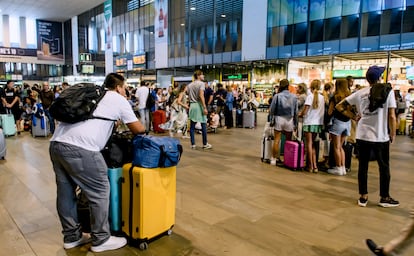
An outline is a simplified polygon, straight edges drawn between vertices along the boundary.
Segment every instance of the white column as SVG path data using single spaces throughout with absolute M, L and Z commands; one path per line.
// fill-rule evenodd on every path
M 19 18 L 20 36 L 20 48 L 27 48 L 27 41 L 26 24 L 26 19 L 25 17 L 21 17 Z
M 4 15 L 2 16 L 3 22 L 3 46 L 6 47 L 10 47 L 10 32 L 9 19 L 9 15 Z
M 241 53 L 242 61 L 266 59 L 266 42 L 267 12 L 267 7 L 268 1 L 244 0 L 243 3 L 243 18 L 242 25 L 243 23 L 242 34 L 242 49 Z
M 79 51 L 78 32 L 78 18 L 76 15 L 74 18 L 73 16 L 71 20 L 72 36 L 72 49 L 73 69 L 73 75 L 78 75 L 77 68 L 76 68 L 79 63 Z

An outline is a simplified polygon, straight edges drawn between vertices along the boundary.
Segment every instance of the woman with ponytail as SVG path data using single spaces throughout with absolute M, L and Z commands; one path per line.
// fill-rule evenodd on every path
M 307 96 L 304 109 L 299 113 L 299 117 L 304 117 L 303 132 L 304 130 L 307 156 L 307 167 L 309 172 L 318 173 L 316 151 L 314 144 L 317 134 L 322 132 L 325 107 L 324 98 L 319 92 L 321 85 L 321 80 L 313 80 L 310 85 L 311 94 Z

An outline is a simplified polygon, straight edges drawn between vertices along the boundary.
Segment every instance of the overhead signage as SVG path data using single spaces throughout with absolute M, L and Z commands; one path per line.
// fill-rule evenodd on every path
M 361 69 L 357 69 L 359 70 L 333 70 L 333 78 L 346 78 L 347 76 L 351 76 L 354 78 L 364 78 L 365 76 L 365 71 Z
M 16 48 L 4 47 L 0 47 L 0 55 L 13 56 L 25 56 L 36 57 L 37 55 L 36 49 L 30 49 Z
M 145 53 L 143 54 L 131 55 L 131 54 L 119 56 L 115 58 L 115 68 L 116 72 L 136 71 L 142 70 L 146 68 L 146 55 Z
M 225 81 L 247 81 L 248 79 L 248 74 L 225 74 L 222 76 L 222 80 Z
M 89 53 L 80 53 L 79 57 L 79 61 L 82 62 L 91 62 L 92 60 L 91 54 Z

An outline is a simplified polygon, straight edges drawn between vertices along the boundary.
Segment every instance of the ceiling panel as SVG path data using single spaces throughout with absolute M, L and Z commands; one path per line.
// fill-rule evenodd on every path
M 40 19 L 52 21 L 65 21 L 84 12 L 97 6 L 103 3 L 105 0 L 33 0 L 0 0 L 0 14 L 18 17 L 26 17 L 34 19 Z

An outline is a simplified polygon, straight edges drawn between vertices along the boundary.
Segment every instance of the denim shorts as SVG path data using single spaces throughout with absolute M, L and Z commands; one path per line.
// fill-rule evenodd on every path
M 351 122 L 350 121 L 346 121 L 346 122 L 333 118 L 332 122 L 333 122 L 329 129 L 329 133 L 334 135 L 339 136 L 345 135 L 346 136 L 350 136 L 351 124 Z
M 275 120 L 274 130 L 278 131 L 293 132 L 294 126 L 293 119 L 292 117 L 288 118 L 280 116 L 274 116 Z

